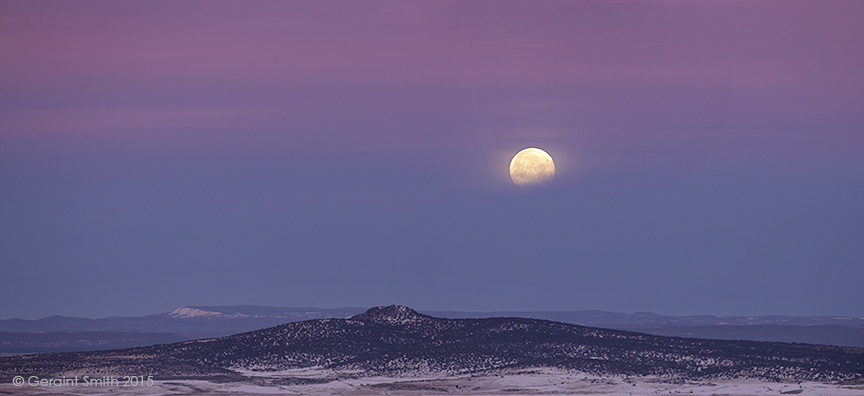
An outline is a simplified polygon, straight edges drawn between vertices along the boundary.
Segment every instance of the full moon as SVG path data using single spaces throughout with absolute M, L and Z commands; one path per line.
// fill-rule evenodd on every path
M 511 161 L 510 166 L 510 174 L 511 178 L 516 185 L 521 188 L 528 188 L 544 184 L 552 180 L 555 173 L 555 166 L 552 158 L 548 153 L 541 149 L 537 148 L 527 148 L 518 152 Z

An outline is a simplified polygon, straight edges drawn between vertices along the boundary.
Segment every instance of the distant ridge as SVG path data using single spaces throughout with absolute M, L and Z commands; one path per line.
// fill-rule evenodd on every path
M 514 317 L 522 317 L 544 319 L 584 325 L 601 327 L 609 325 L 620 326 L 642 326 L 646 327 L 677 326 L 693 327 L 698 326 L 733 325 L 743 326 L 758 325 L 804 326 L 827 325 L 860 328 L 864 328 L 864 318 L 858 318 L 838 316 L 794 316 L 774 315 L 752 316 L 729 316 L 699 315 L 679 316 L 663 315 L 647 312 L 637 312 L 632 314 L 618 313 L 596 310 L 585 310 L 581 311 L 504 311 L 482 312 L 444 311 L 423 311 L 434 316 L 450 318 Z
M 409 376 L 437 373 L 449 374 L 468 373 L 507 368 L 553 367 L 603 375 L 651 376 L 706 379 L 745 376 L 776 381 L 843 381 L 854 384 L 864 381 L 864 349 L 768 342 L 707 340 L 657 336 L 616 330 L 601 329 L 536 319 L 515 318 L 448 319 L 424 315 L 403 306 L 374 307 L 347 319 L 319 319 L 297 322 L 221 338 L 184 342 L 123 350 L 19 356 L 0 358 L 0 382 L 15 375 L 74 376 L 96 371 L 105 375 L 152 375 L 158 378 L 224 378 L 242 381 L 244 369 L 263 372 L 315 367 L 336 370 L 352 370 L 370 374 Z
M 117 317 L 94 319 L 55 316 L 34 320 L 10 319 L 0 320 L 0 352 L 57 352 L 61 351 L 111 349 L 152 345 L 161 337 L 156 334 L 193 339 L 220 337 L 309 319 L 346 318 L 365 312 L 364 308 L 340 308 L 332 309 L 276 307 L 242 305 L 238 306 L 190 306 L 178 308 L 171 312 L 139 317 Z M 694 316 L 671 316 L 648 313 L 623 314 L 595 310 L 591 311 L 511 311 L 489 312 L 423 311 L 426 315 L 447 318 L 519 317 L 550 320 L 567 323 L 669 336 L 737 340 L 792 342 L 857 347 L 864 347 L 864 319 L 831 316 L 809 317 L 773 316 L 740 317 Z M 124 338 L 105 336 L 106 331 L 128 333 Z M 76 332 L 76 342 L 69 342 L 69 332 Z M 27 336 L 34 332 L 45 333 L 39 337 Z

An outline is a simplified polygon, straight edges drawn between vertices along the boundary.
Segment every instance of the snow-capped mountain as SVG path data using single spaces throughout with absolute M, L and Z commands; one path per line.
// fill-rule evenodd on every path
M 364 308 L 339 308 L 335 309 L 276 307 L 243 305 L 239 306 L 185 306 L 166 313 L 137 317 L 114 317 L 95 319 L 54 316 L 35 320 L 9 319 L 0 320 L 0 353 L 58 352 L 115 349 L 152 345 L 161 342 L 221 337 L 310 319 L 345 318 L 364 312 Z M 692 316 L 670 316 L 647 313 L 628 314 L 599 311 L 513 311 L 489 312 L 424 311 L 428 315 L 452 319 L 467 318 L 519 317 L 549 320 L 586 326 L 632 331 L 658 335 L 713 339 L 789 342 L 857 347 L 864 347 L 864 319 L 845 317 L 799 317 L 783 316 L 721 317 L 708 315 Z M 121 337 L 114 333 L 127 333 Z
M 375 307 L 346 319 L 319 319 L 292 323 L 227 337 L 112 351 L 34 355 L 0 358 L 0 377 L 37 373 L 67 377 L 95 371 L 108 375 L 151 375 L 161 378 L 222 376 L 242 380 L 242 373 L 316 367 L 400 376 L 422 375 L 432 373 L 455 374 L 507 368 L 553 367 L 603 375 L 652 375 L 688 378 L 728 378 L 740 376 L 779 380 L 864 381 L 864 349 L 786 343 L 690 339 L 595 328 L 536 319 L 517 318 L 447 319 L 424 315 L 402 306 Z

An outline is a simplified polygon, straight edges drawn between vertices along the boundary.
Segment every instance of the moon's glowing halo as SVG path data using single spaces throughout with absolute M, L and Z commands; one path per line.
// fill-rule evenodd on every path
M 553 179 L 555 172 L 555 166 L 552 157 L 544 150 L 537 148 L 527 148 L 518 152 L 512 159 L 510 165 L 510 175 L 513 182 L 520 188 L 529 188 L 547 183 Z

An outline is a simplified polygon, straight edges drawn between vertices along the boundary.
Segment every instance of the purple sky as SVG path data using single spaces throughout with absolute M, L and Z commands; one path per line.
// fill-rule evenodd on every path
M 152 314 L 188 305 L 355 306 L 398 304 L 429 310 L 569 310 L 650 311 L 665 314 L 758 315 L 767 314 L 864 316 L 864 1 L 468 2 L 303 2 L 177 1 L 0 2 L 0 314 L 0 318 L 58 315 L 98 317 Z M 549 188 L 522 192 L 508 179 L 509 158 L 524 147 L 544 147 L 556 161 L 557 177 Z

